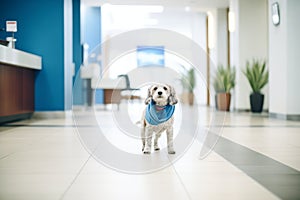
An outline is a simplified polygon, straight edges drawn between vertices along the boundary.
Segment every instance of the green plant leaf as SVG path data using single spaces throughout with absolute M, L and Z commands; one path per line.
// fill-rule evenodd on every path
M 196 84 L 195 73 L 195 72 L 194 68 L 192 68 L 186 71 L 186 72 L 182 74 L 181 79 L 181 83 L 184 89 L 188 90 L 189 92 L 193 92 L 194 89 Z
M 256 92 L 260 93 L 261 89 L 268 83 L 268 72 L 266 69 L 266 62 L 264 61 L 261 62 L 261 61 L 253 59 L 254 60 L 250 63 L 248 60 L 246 63 L 246 68 L 243 72 L 245 76 L 246 76 L 251 87 L 253 92 Z
M 235 68 L 233 67 L 224 67 L 223 65 L 219 65 L 216 72 L 213 83 L 214 88 L 216 93 L 225 92 L 230 92 L 231 89 L 235 87 Z

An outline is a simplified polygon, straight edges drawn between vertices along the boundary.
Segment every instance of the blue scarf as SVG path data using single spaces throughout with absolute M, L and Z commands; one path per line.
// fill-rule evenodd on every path
M 157 125 L 161 123 L 165 122 L 171 118 L 174 112 L 175 108 L 175 106 L 173 105 L 169 105 L 169 104 L 165 106 L 157 106 L 152 100 L 150 104 L 149 103 L 146 109 L 146 115 L 145 117 L 148 123 L 149 123 L 152 125 Z

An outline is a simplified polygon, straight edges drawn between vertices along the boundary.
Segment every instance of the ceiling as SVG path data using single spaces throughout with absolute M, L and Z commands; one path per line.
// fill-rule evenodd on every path
M 187 6 L 191 8 L 191 10 L 201 10 L 209 8 L 224 8 L 229 7 L 229 0 L 82 0 L 83 3 L 90 6 L 100 6 L 106 3 L 108 3 L 114 5 L 161 5 L 166 7 L 175 8 L 182 8 L 187 7 Z

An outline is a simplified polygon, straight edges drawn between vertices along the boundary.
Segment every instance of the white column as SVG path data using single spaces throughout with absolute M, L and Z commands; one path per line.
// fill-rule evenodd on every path
M 64 0 L 64 110 L 71 110 L 72 108 L 72 81 L 73 75 L 75 68 L 73 61 L 73 35 L 72 33 L 73 29 L 72 22 L 73 24 L 72 15 L 73 17 L 72 10 L 72 0 Z
M 218 8 L 218 9 L 209 10 L 208 13 L 209 21 L 207 22 L 211 23 L 213 23 L 208 25 L 209 33 L 208 31 L 209 37 L 210 59 L 210 82 L 213 82 L 213 79 L 215 76 L 218 65 L 222 65 L 226 67 L 228 64 L 228 42 L 227 19 L 227 9 L 222 8 Z M 212 90 L 210 90 L 210 104 L 211 106 L 215 106 L 215 92 L 212 88 Z
M 300 2 L 299 0 L 269 0 L 269 54 L 270 76 L 270 109 L 269 109 L 271 116 L 274 116 L 286 119 L 300 119 L 300 88 L 299 90 L 300 82 L 300 67 L 299 63 L 300 41 L 299 37 L 300 35 L 300 22 L 299 18 Z M 280 17 L 280 23 L 278 26 L 274 26 L 272 22 L 272 5 L 275 1 L 279 3 Z

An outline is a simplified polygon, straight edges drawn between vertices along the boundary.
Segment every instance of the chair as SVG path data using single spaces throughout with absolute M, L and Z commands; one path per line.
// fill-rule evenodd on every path
M 132 95 L 133 90 L 134 91 L 138 91 L 141 89 L 137 88 L 133 88 L 130 86 L 130 82 L 129 78 L 127 74 L 122 74 L 118 76 L 119 78 L 123 77 L 125 79 L 126 87 L 127 88 L 121 89 L 121 97 L 122 99 L 131 100 L 141 100 L 141 97 L 138 95 Z

